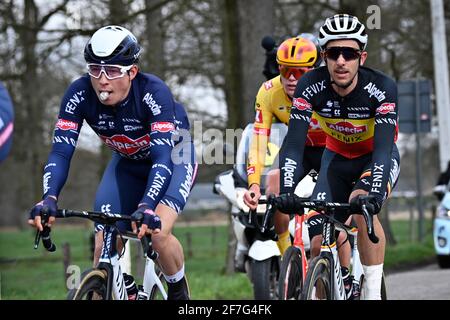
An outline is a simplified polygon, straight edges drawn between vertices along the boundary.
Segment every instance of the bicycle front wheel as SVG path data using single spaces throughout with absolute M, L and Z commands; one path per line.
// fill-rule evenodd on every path
M 291 299 L 296 300 L 300 299 L 303 283 L 302 260 L 302 254 L 300 249 L 294 246 L 290 246 L 285 252 L 282 259 L 280 270 L 280 275 L 278 285 L 278 295 L 280 300 L 289 300 Z
M 301 294 L 301 300 L 333 300 L 333 294 L 331 284 L 331 266 L 329 260 L 321 256 L 317 256 L 311 260 L 307 274 L 305 282 L 304 287 Z
M 90 269 L 83 272 L 78 288 L 71 289 L 68 293 L 67 298 L 69 300 L 106 300 L 107 298 L 106 293 L 107 289 L 107 277 L 104 271 L 97 269 Z

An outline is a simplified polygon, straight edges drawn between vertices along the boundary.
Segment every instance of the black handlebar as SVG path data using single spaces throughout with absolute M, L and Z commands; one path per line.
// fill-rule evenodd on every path
M 302 208 L 300 209 L 308 208 L 313 209 L 319 212 L 325 212 L 338 208 L 348 210 L 353 214 L 361 214 L 364 218 L 367 225 L 367 231 L 369 239 L 375 244 L 379 242 L 379 238 L 376 236 L 374 227 L 373 222 L 373 216 L 374 215 L 370 214 L 365 201 L 371 197 L 366 195 L 365 197 L 361 197 L 361 201 L 357 208 L 353 205 L 346 203 L 327 202 L 318 200 L 314 201 L 307 198 L 294 197 L 295 208 Z M 273 196 L 269 196 L 268 199 L 261 199 L 257 202 L 260 204 L 270 204 L 277 208 L 277 197 Z M 303 215 L 303 210 L 299 210 L 297 214 Z
M 119 221 L 134 221 L 140 224 L 143 220 L 143 215 L 137 219 L 133 219 L 131 216 L 119 214 L 98 212 L 94 211 L 80 211 L 64 209 L 58 209 L 57 211 L 56 218 L 63 218 L 76 217 L 88 219 L 101 224 L 113 225 Z M 34 249 L 37 249 L 41 240 L 45 249 L 50 252 L 54 252 L 56 248 L 55 244 L 52 242 L 50 234 L 51 228 L 47 225 L 49 217 L 49 211 L 48 207 L 43 207 L 41 214 L 41 219 L 43 226 L 43 231 L 37 230 L 34 245 Z M 148 244 L 148 239 L 147 241 L 147 245 L 143 245 L 147 254 L 150 257 L 156 255 L 152 249 Z M 144 236 L 141 240 L 145 238 Z
M 248 223 L 255 226 L 261 234 L 265 235 L 266 236 L 272 240 L 277 241 L 278 237 L 276 233 L 271 229 L 270 222 L 271 222 L 274 211 L 271 207 L 267 207 L 266 210 L 262 219 L 262 223 L 260 224 L 257 218 L 257 210 L 250 210 L 249 212 L 248 219 Z M 260 204 L 264 202 L 265 203 L 267 203 L 266 200 L 261 200 L 260 198 L 259 202 Z M 252 191 L 249 195 L 253 198 L 255 195 Z

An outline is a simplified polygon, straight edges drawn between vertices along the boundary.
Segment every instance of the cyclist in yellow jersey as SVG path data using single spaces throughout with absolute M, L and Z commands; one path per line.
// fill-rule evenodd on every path
M 302 37 L 294 37 L 286 40 L 280 45 L 277 51 L 277 61 L 281 75 L 263 83 L 259 90 L 256 98 L 255 107 L 256 112 L 254 126 L 254 131 L 250 147 L 247 166 L 248 184 L 249 189 L 244 196 L 244 201 L 250 209 L 256 209 L 258 201 L 261 195 L 261 190 L 260 186 L 262 170 L 264 166 L 272 122 L 274 118 L 279 121 L 288 124 L 292 102 L 292 98 L 298 81 L 302 75 L 312 69 L 317 61 L 318 55 L 316 46 L 312 40 Z M 326 135 L 320 128 L 318 121 L 313 117 L 309 129 L 306 143 L 308 151 L 304 163 L 308 168 L 319 171 L 321 158 L 325 143 Z M 289 222 L 289 216 L 278 212 L 275 215 L 275 229 L 279 239 L 277 243 L 282 255 L 291 244 L 288 228 Z M 279 177 L 280 171 L 278 167 L 274 168 L 268 172 L 266 184 L 266 194 L 279 194 Z M 276 159 L 273 164 L 277 165 L 278 161 Z

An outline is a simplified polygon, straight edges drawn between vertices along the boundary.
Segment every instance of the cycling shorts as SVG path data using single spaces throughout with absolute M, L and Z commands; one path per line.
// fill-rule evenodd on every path
M 316 200 L 322 200 L 330 202 L 335 202 L 348 203 L 351 194 L 354 190 L 361 189 L 369 193 L 372 183 L 371 169 L 372 163 L 372 153 L 367 154 L 357 158 L 351 159 L 346 158 L 326 148 L 322 156 L 321 170 L 315 187 L 311 199 Z M 387 190 L 388 196 L 397 183 L 400 169 L 400 157 L 397 146 L 394 144 L 391 156 L 391 165 Z M 321 215 L 311 215 L 307 222 L 310 239 L 322 233 L 322 222 Z M 337 210 L 334 217 L 340 222 L 344 222 L 349 218 L 349 213 L 345 210 L 341 211 Z
M 97 190 L 94 209 L 96 211 L 115 213 L 120 213 L 126 215 L 130 215 L 136 210 L 138 205 L 141 201 L 147 186 L 147 180 L 149 172 L 152 166 L 152 162 L 147 160 L 133 160 L 122 157 L 116 153 L 114 153 L 104 173 Z M 178 164 L 174 164 L 170 184 L 163 197 L 159 203 L 167 205 L 179 214 L 182 212 L 195 181 L 198 165 L 195 160 L 195 152 L 194 145 L 190 143 L 191 147 L 188 156 L 182 155 L 183 163 Z M 131 229 L 131 223 L 122 221 L 117 223 L 117 226 L 121 232 Z M 95 223 L 95 232 L 105 229 L 103 225 Z

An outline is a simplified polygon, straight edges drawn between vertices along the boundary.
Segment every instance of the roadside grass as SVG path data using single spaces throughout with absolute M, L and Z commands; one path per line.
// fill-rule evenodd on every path
M 418 227 L 417 222 L 410 225 L 409 220 L 390 221 L 394 237 L 397 242 L 395 246 L 386 246 L 385 263 L 384 265 L 387 272 L 412 266 L 430 262 L 435 258 L 435 253 L 432 232 L 433 223 L 431 219 L 424 219 L 424 236 L 421 242 L 417 241 Z
M 64 225 L 53 229 L 52 237 L 57 247 L 56 253 L 48 253 L 40 246 L 38 250 L 33 250 L 34 234 L 31 230 L 19 231 L 1 231 L 0 236 L 0 299 L 43 300 L 65 299 L 67 291 L 65 283 L 65 271 L 63 265 L 63 243 L 70 243 L 71 264 L 79 267 L 81 271 L 91 267 L 89 238 L 91 227 L 76 225 Z M 227 226 L 207 226 L 205 227 L 176 227 L 174 233 L 183 245 L 186 261 L 185 267 L 191 290 L 192 299 L 218 300 L 222 299 L 241 300 L 247 300 L 252 299 L 252 287 L 246 274 L 240 273 L 229 275 L 224 274 L 227 237 Z M 398 245 L 387 247 L 386 252 L 385 266 L 386 270 L 394 269 L 410 264 L 416 264 L 422 261 L 430 261 L 434 256 L 434 249 L 430 230 L 431 220 L 425 223 L 427 232 L 423 242 L 411 241 L 408 221 L 392 221 L 391 226 Z M 136 252 L 132 245 L 132 258 Z

